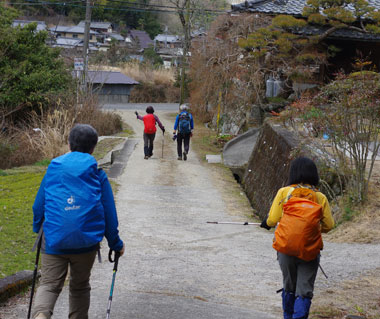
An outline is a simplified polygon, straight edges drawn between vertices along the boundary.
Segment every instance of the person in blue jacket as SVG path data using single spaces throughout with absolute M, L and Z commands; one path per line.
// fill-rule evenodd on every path
M 110 249 L 123 255 L 125 248 L 123 241 L 119 238 L 117 213 L 111 187 L 105 172 L 98 168 L 95 158 L 91 155 L 98 141 L 98 136 L 96 131 L 92 126 L 84 124 L 78 124 L 73 127 L 69 135 L 70 152 L 52 160 L 42 181 L 33 206 L 33 232 L 40 232 L 42 226 L 41 273 L 40 285 L 37 291 L 33 311 L 33 318 L 42 319 L 51 318 L 56 301 L 62 289 L 70 265 L 69 319 L 87 319 L 90 302 L 90 275 L 101 240 L 106 237 Z
M 191 113 L 189 113 L 188 107 L 185 103 L 180 106 L 180 113 L 176 117 L 174 127 L 173 135 L 173 139 L 177 138 L 177 151 L 178 155 L 177 159 L 182 161 L 182 154 L 183 156 L 183 160 L 187 161 L 187 156 L 189 151 L 190 143 L 190 138 L 192 137 L 194 126 L 194 122 L 193 117 Z M 182 142 L 184 146 L 183 154 L 182 151 Z

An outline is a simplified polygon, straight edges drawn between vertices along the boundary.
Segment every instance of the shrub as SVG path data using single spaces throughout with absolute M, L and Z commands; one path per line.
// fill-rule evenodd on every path
M 376 73 L 360 73 L 354 76 L 338 75 L 337 79 L 324 87 L 316 96 L 302 99 L 293 104 L 293 119 L 296 124 L 300 120 L 314 129 L 313 134 L 323 133 L 327 135 L 332 144 L 332 149 L 339 165 L 338 169 L 341 171 L 353 201 L 355 203 L 364 201 L 367 197 L 368 187 L 374 165 L 380 146 L 380 132 L 379 128 L 380 116 L 380 105 L 379 101 L 380 91 L 380 75 Z
M 2 169 L 25 165 L 29 165 L 42 160 L 46 161 L 63 154 L 68 151 L 68 136 L 71 129 L 75 123 L 84 123 L 92 125 L 98 132 L 99 135 L 110 135 L 122 131 L 122 121 L 120 116 L 111 112 L 103 112 L 98 106 L 96 96 L 87 99 L 81 107 L 75 105 L 74 101 L 67 99 L 57 99 L 56 102 L 51 104 L 50 111 L 39 114 L 35 112 L 30 114 L 28 121 L 16 126 L 8 122 L 6 132 L 0 134 L 0 168 Z

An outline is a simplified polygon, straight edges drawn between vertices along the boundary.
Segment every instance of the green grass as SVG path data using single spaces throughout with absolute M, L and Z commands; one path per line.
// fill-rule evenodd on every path
M 51 160 L 49 159 L 44 159 L 42 160 L 35 163 L 34 162 L 34 166 L 46 166 L 46 167 L 50 164 Z
M 102 159 L 103 157 L 115 147 L 119 144 L 123 142 L 125 140 L 122 138 L 106 138 L 102 140 L 96 145 L 96 146 L 94 151 L 92 155 L 98 160 Z
M 0 279 L 22 270 L 34 270 L 35 252 L 31 252 L 36 236 L 32 231 L 33 215 L 32 207 L 36 195 L 45 172 L 50 160 L 46 159 L 31 166 L 26 166 L 5 170 L 0 170 L 0 271 Z M 94 153 L 95 158 L 99 159 L 106 154 L 116 145 L 120 143 L 124 139 L 109 139 L 99 142 Z M 111 182 L 111 186 L 116 194 L 118 184 Z
M 22 270 L 30 270 L 34 269 L 35 252 L 31 252 L 36 236 L 32 230 L 33 215 L 32 206 L 41 181 L 46 170 L 42 169 L 36 170 L 24 168 L 24 170 L 5 170 L 6 175 L 0 175 L 0 278 L 2 278 Z
M 135 133 L 132 128 L 132 127 L 127 124 L 128 123 L 123 122 L 123 130 L 120 132 L 116 134 L 115 135 L 115 136 L 122 137 L 129 137 L 134 135 Z

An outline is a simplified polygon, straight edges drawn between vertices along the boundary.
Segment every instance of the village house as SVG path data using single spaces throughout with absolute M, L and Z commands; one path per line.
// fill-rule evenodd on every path
M 153 40 L 152 40 L 147 32 L 142 30 L 138 30 L 130 29 L 132 30 L 128 30 L 128 33 L 125 39 L 126 45 L 130 48 L 136 53 L 141 53 L 146 49 L 154 46 Z
M 36 31 L 38 32 L 41 31 L 46 31 L 47 29 L 46 23 L 43 21 L 24 20 L 23 20 L 14 20 L 12 24 L 13 27 L 18 27 L 18 26 L 22 28 L 26 25 L 30 24 L 31 23 L 36 23 L 37 25 Z
M 183 55 L 183 45 L 182 38 L 176 35 L 162 34 L 158 34 L 154 39 L 154 47 L 156 52 L 160 55 L 164 62 L 164 67 L 169 68 L 172 66 L 178 66 Z
M 81 39 L 83 40 L 84 38 L 85 31 L 84 27 L 76 26 L 57 26 L 49 29 L 52 34 L 57 38 Z M 89 42 L 91 43 L 95 43 L 97 42 L 97 38 L 98 32 L 90 30 L 89 38 Z
M 334 31 L 324 40 L 327 45 L 333 44 L 341 50 L 333 57 L 329 58 L 329 62 L 328 69 L 321 69 L 319 73 L 326 73 L 333 74 L 340 70 L 351 71 L 352 67 L 353 59 L 359 55 L 368 58 L 380 69 L 380 35 L 373 33 L 356 31 L 351 29 L 346 29 L 342 28 Z M 303 10 L 307 3 L 307 0 L 255 0 L 251 1 L 246 1 L 239 4 L 231 5 L 232 13 L 240 13 L 238 12 L 257 14 L 265 14 L 269 16 L 273 16 L 281 14 L 294 16 L 298 18 L 302 17 Z M 307 36 L 321 35 L 326 31 L 327 27 L 313 25 L 309 25 L 296 31 L 295 33 Z M 380 0 L 368 0 L 369 5 L 380 11 Z M 324 74 L 320 74 L 321 79 Z
M 154 46 L 156 50 L 163 48 L 169 48 L 173 49 L 178 48 L 182 48 L 183 44 L 182 39 L 181 37 L 176 35 L 162 34 L 158 34 L 154 39 Z
M 94 31 L 98 33 L 106 33 L 106 34 L 115 32 L 114 31 L 114 27 L 112 23 L 108 22 L 97 22 L 91 21 L 90 24 L 90 30 Z M 77 26 L 85 28 L 85 21 L 80 21 L 78 25 Z
M 128 103 L 130 94 L 133 87 L 140 83 L 133 79 L 128 77 L 120 72 L 106 71 L 88 71 L 87 81 L 93 92 L 97 94 L 99 98 L 99 102 L 106 104 Z

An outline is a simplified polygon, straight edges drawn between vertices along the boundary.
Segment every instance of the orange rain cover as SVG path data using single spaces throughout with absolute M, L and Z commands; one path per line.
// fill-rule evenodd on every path
M 273 242 L 273 248 L 282 253 L 292 256 L 294 256 L 306 261 L 310 261 L 316 258 L 323 247 L 320 222 L 322 218 L 322 206 L 306 198 L 295 197 L 291 197 L 287 202 L 283 204 L 283 214 L 275 232 L 275 236 Z

